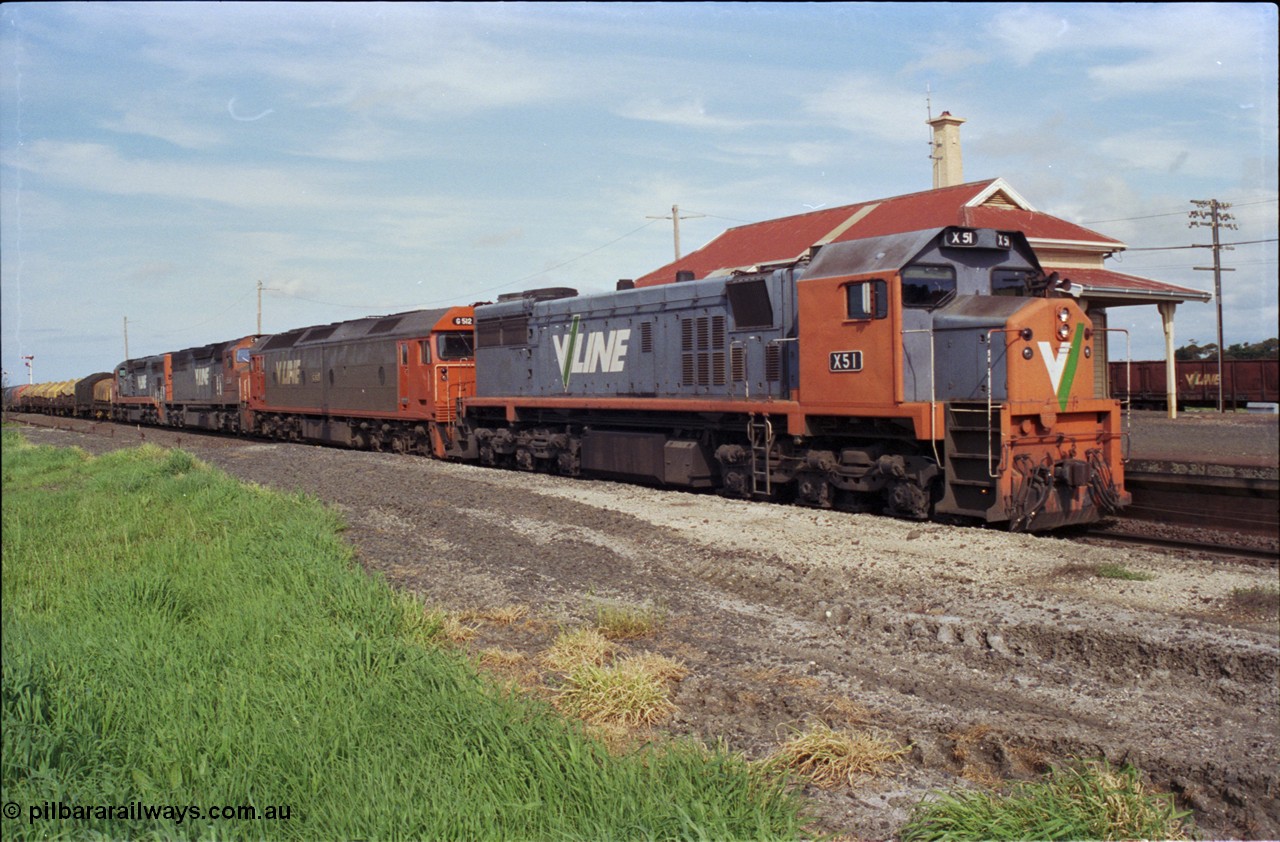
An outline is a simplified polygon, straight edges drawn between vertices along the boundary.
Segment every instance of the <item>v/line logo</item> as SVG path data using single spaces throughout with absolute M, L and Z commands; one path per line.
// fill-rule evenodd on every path
M 1049 342 L 1043 341 L 1037 342 L 1041 355 L 1058 402 L 1060 411 L 1065 411 L 1076 369 L 1078 365 L 1084 328 L 1082 324 L 1078 324 L 1072 341 L 1068 344 L 1059 344 L 1056 353 L 1051 354 Z
M 572 374 L 586 374 L 599 372 L 616 373 L 624 370 L 629 339 L 631 332 L 630 328 L 604 331 L 581 332 L 581 316 L 574 315 L 569 333 L 565 335 L 553 335 L 553 340 L 563 385 L 567 391 Z

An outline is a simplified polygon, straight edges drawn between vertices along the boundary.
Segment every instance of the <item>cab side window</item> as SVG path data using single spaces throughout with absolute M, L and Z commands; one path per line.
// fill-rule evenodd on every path
M 1035 274 L 1032 270 L 1024 269 L 1018 269 L 996 268 L 991 271 L 991 280 L 992 294 L 996 295 L 1019 296 L 1027 296 L 1029 288 L 1029 282 Z
M 878 279 L 850 283 L 845 287 L 846 299 L 846 318 L 850 320 L 866 320 L 887 318 L 888 312 L 888 293 L 886 280 Z

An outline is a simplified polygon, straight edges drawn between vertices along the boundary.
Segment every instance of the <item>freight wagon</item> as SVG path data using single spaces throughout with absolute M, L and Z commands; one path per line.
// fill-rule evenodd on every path
M 1250 402 L 1275 403 L 1280 400 L 1280 360 L 1237 360 L 1225 359 L 1222 363 L 1221 383 L 1224 408 L 1241 409 Z M 1166 408 L 1168 402 L 1165 360 L 1110 363 L 1111 396 L 1119 400 L 1129 400 L 1134 408 L 1151 409 Z M 1177 402 L 1179 408 L 1217 406 L 1219 389 L 1218 360 L 1184 361 L 1175 362 Z

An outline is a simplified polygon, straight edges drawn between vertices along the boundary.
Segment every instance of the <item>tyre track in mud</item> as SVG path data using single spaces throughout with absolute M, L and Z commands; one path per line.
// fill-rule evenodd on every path
M 1048 764 L 1079 756 L 1133 762 L 1195 811 L 1202 830 L 1218 837 L 1280 837 L 1277 725 L 1280 656 L 1275 613 L 1245 617 L 1234 608 L 1230 596 L 1239 589 L 1274 587 L 1276 571 L 1138 550 L 1095 549 L 1051 539 L 735 501 L 634 487 L 486 470 L 402 457 L 299 446 L 215 440 L 183 433 L 183 448 L 243 479 L 315 495 L 341 509 L 362 564 L 432 602 L 459 610 L 526 604 L 555 627 L 583 620 L 601 598 L 662 605 L 669 620 L 652 647 L 683 659 L 693 673 L 680 684 L 669 728 L 762 758 L 792 729 L 814 717 L 874 725 L 913 745 L 905 766 L 852 792 L 813 793 L 824 827 L 864 839 L 892 836 L 911 806 L 932 788 L 1035 774 Z M 98 449 L 132 442 L 50 430 L 31 439 Z M 1149 583 L 1102 580 L 1086 572 L 1106 561 L 1153 573 Z M 525 635 L 507 631 L 501 645 L 536 651 L 551 631 Z M 147 440 L 163 444 L 167 432 L 147 430 Z

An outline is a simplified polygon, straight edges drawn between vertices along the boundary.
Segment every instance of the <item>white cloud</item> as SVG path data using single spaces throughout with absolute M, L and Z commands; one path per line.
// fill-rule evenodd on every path
M 77 188 L 119 195 L 149 195 L 177 199 L 213 201 L 236 207 L 342 207 L 351 204 L 340 192 L 282 171 L 261 167 L 247 167 L 228 163 L 206 164 L 126 158 L 105 144 L 41 140 L 30 144 L 6 163 Z
M 1256 83 L 1259 60 L 1274 63 L 1274 55 L 1265 54 L 1274 49 L 1275 9 L 1272 4 L 1052 4 L 1020 7 L 998 14 L 987 29 L 997 52 L 1024 67 L 1067 57 L 1085 66 L 1088 78 L 1098 86 L 1089 93 L 1100 97 L 1165 91 L 1181 86 L 1192 86 L 1201 92 L 1229 83 Z
M 673 102 L 653 98 L 631 101 L 615 110 L 618 115 L 629 119 L 660 123 L 691 129 L 737 130 L 761 124 L 761 120 L 749 120 L 708 114 L 703 100 L 695 99 Z
M 214 149 L 226 143 L 224 134 L 177 113 L 172 109 L 155 102 L 145 103 L 133 103 L 117 117 L 104 120 L 101 124 L 103 128 L 116 132 L 160 139 L 180 148 L 201 151 Z
M 805 111 L 816 118 L 862 137 L 904 144 L 923 144 L 927 139 L 922 91 L 896 86 L 887 79 L 866 74 L 851 74 L 843 76 L 823 89 L 803 97 Z
M 1026 66 L 1042 55 L 1071 46 L 1072 36 L 1072 26 L 1054 5 L 1048 9 L 1038 4 L 1034 6 L 1026 6 L 1007 11 L 998 11 L 987 30 L 992 41 L 991 52 L 1007 57 L 1020 66 Z

